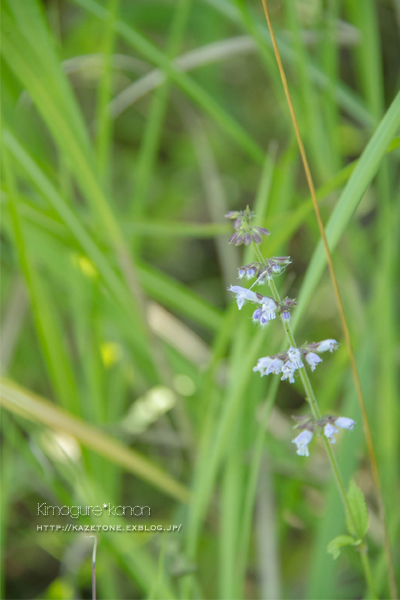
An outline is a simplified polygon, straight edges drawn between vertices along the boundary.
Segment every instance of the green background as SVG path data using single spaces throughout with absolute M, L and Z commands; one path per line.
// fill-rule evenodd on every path
M 1 513 L 3 598 L 90 598 L 92 540 L 83 532 L 37 531 L 37 524 L 182 525 L 180 532 L 97 532 L 97 582 L 99 598 L 263 598 L 361 598 L 366 593 L 359 556 L 346 548 L 335 562 L 325 551 L 330 539 L 345 532 L 344 513 L 320 439 L 312 442 L 308 459 L 295 455 L 291 415 L 308 413 L 300 382 L 291 386 L 274 375 L 261 379 L 252 369 L 259 357 L 279 352 L 286 344 L 278 319 L 262 332 L 251 324 L 251 306 L 239 312 L 226 287 L 237 284 L 237 267 L 255 258 L 251 251 L 227 245 L 232 226 L 222 215 L 249 205 L 272 234 L 260 246 L 265 256 L 291 255 L 293 263 L 276 281 L 281 295 L 299 299 L 292 316 L 298 344 L 335 337 L 343 345 L 310 376 L 322 411 L 355 419 L 356 429 L 341 433 L 334 448 L 347 486 L 353 476 L 366 496 L 370 517 L 368 543 L 374 581 L 381 599 L 389 597 L 383 539 L 355 389 L 325 257 L 260 2 L 241 0 L 2 0 L 2 181 L 1 185 L 2 415 L 2 468 Z M 269 7 L 317 191 L 352 338 L 378 460 L 395 564 L 400 564 L 398 496 L 399 490 L 398 302 L 399 162 L 399 58 L 400 4 L 398 0 L 270 0 Z M 43 517 L 37 514 L 37 503 L 52 505 L 145 505 L 151 508 L 150 519 Z

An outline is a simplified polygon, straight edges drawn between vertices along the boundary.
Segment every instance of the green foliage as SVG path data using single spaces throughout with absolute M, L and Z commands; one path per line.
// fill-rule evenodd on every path
M 341 552 L 341 548 L 345 546 L 355 546 L 360 543 L 354 537 L 347 535 L 340 535 L 333 539 L 329 544 L 327 548 L 327 552 L 333 555 L 334 561 L 338 558 Z
M 91 551 L 84 537 L 72 532 L 36 532 L 38 502 L 57 505 L 138 504 L 152 507 L 146 526 L 183 524 L 179 533 L 98 531 L 97 563 L 98 598 L 356 598 L 366 593 L 358 560 L 333 561 L 345 545 L 356 546 L 369 529 L 369 519 L 363 495 L 352 479 L 353 474 L 374 497 L 361 426 L 337 438 L 334 450 L 346 484 L 353 517 L 344 536 L 344 515 L 320 442 L 314 442 L 310 458 L 301 462 L 293 450 L 291 417 L 307 411 L 301 386 L 282 383 L 274 376 L 259 378 L 252 370 L 258 358 L 287 347 L 278 325 L 261 331 L 253 326 L 248 305 L 239 313 L 225 289 L 235 281 L 238 266 L 254 261 L 254 251 L 226 245 L 231 231 L 222 214 L 250 205 L 260 224 L 272 232 L 261 248 L 266 256 L 291 255 L 293 262 L 276 282 L 282 295 L 299 299 L 292 320 L 299 343 L 334 337 L 343 343 L 323 252 L 261 6 L 256 2 L 220 0 L 164 2 L 117 0 L 3 0 L 1 8 L 2 113 L 1 252 L 1 397 L 2 471 L 0 531 L 7 571 L 0 581 L 1 598 L 91 597 Z M 395 556 L 400 550 L 396 500 L 399 490 L 399 412 L 396 355 L 398 343 L 398 232 L 400 224 L 398 177 L 400 105 L 395 3 L 347 0 L 270 2 L 273 20 L 332 251 L 378 454 L 386 510 Z M 324 414 L 346 415 L 361 423 L 344 345 L 311 375 Z M 389 596 L 381 536 L 367 537 L 373 577 L 381 597 Z M 146 410 L 146 430 L 124 426 Z M 89 517 L 78 521 L 84 526 L 101 523 Z M 121 98 L 127 100 L 122 112 L 113 110 Z
M 347 523 L 347 527 L 350 533 L 354 535 L 359 539 L 365 536 L 369 528 L 369 517 L 364 495 L 352 478 L 347 495 L 351 511 L 351 518 L 349 513 L 346 518 Z
M 367 534 L 369 527 L 369 516 L 364 496 L 362 492 L 353 479 L 351 479 L 347 496 L 351 513 L 347 512 L 346 517 L 346 521 L 348 530 L 351 535 L 341 535 L 334 538 L 328 545 L 327 552 L 333 555 L 335 560 L 339 557 L 342 547 L 347 546 L 358 546 L 362 543 L 362 539 Z

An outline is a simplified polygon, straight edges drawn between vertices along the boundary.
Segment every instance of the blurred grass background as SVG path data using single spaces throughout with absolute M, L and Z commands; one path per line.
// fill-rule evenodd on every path
M 301 459 L 293 452 L 291 415 L 307 411 L 301 387 L 257 376 L 251 371 L 258 357 L 278 352 L 284 341 L 278 324 L 261 333 L 252 327 L 248 306 L 239 313 L 225 289 L 236 282 L 237 267 L 252 259 L 251 251 L 227 246 L 230 227 L 224 222 L 223 213 L 250 205 L 271 234 L 261 248 L 267 256 L 291 254 L 294 263 L 277 282 L 282 294 L 300 299 L 293 320 L 299 342 L 342 337 L 335 302 L 260 2 L 239 0 L 48 0 L 2 1 L 2 340 L 2 516 L 2 598 L 89 598 L 91 593 L 91 541 L 82 533 L 37 532 L 37 504 L 66 505 L 122 504 L 151 506 L 151 517 L 141 524 L 183 524 L 180 533 L 98 533 L 97 577 L 99 598 L 362 598 L 365 590 L 358 557 L 345 550 L 336 562 L 325 552 L 328 541 L 345 530 L 343 510 L 321 445 L 314 442 L 309 460 Z M 398 301 L 399 161 L 399 51 L 400 5 L 398 0 L 270 0 L 269 5 L 316 184 L 355 349 L 378 456 L 396 566 L 400 563 L 398 499 L 399 489 Z M 335 449 L 347 483 L 353 474 L 366 495 L 371 519 L 369 548 L 380 598 L 388 597 L 383 540 L 361 426 L 341 437 Z M 344 345 L 312 375 L 322 411 L 361 420 Z M 80 518 L 78 524 L 116 523 L 95 518 Z

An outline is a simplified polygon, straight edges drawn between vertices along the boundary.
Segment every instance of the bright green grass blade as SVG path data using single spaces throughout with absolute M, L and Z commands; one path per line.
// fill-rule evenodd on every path
M 149 483 L 166 494 L 186 504 L 190 499 L 190 494 L 186 487 L 174 479 L 148 460 L 103 432 L 85 422 L 78 419 L 67 412 L 58 408 L 53 404 L 42 399 L 38 396 L 8 381 L 4 380 L 1 385 L 1 404 L 10 411 L 21 415 L 30 420 L 36 421 L 55 429 L 63 431 L 75 437 L 80 443 L 89 448 Z
M 104 64 L 102 76 L 99 83 L 96 125 L 97 158 L 98 170 L 100 176 L 103 183 L 107 185 L 109 177 L 111 156 L 110 149 L 111 145 L 112 125 L 112 121 L 107 107 L 111 99 L 113 79 L 112 56 L 114 51 L 115 39 L 115 29 L 114 24 L 117 17 L 119 5 L 119 0 L 109 0 L 109 19 L 105 22 L 104 33 L 103 50 Z
M 52 94 L 52 82 L 50 78 L 46 79 L 43 75 L 40 62 L 35 61 L 30 52 L 29 41 L 23 37 L 16 24 L 10 18 L 2 18 L 2 25 L 4 32 L 3 41 L 1 50 L 5 59 L 17 77 L 26 86 L 33 98 L 40 113 L 47 124 L 57 143 L 63 151 L 71 166 L 83 192 L 92 208 L 93 212 L 100 221 L 113 247 L 132 296 L 131 300 L 132 308 L 137 314 L 138 329 L 144 341 L 148 341 L 148 330 L 146 320 L 142 314 L 143 308 L 143 300 L 138 286 L 134 266 L 125 245 L 119 225 L 97 178 L 93 164 L 92 155 L 76 136 L 68 113 Z M 148 355 L 151 362 L 152 353 L 149 348 Z M 48 52 L 52 53 L 52 48 L 48 47 Z
M 143 136 L 137 161 L 135 186 L 130 213 L 135 221 L 143 215 L 148 198 L 152 174 L 154 167 L 162 133 L 162 128 L 166 113 L 170 90 L 168 79 L 158 92 L 153 96 L 145 130 Z M 179 51 L 183 38 L 190 11 L 192 0 L 180 0 L 175 9 L 166 51 L 167 58 L 173 58 Z M 140 245 L 140 240 L 134 237 L 134 246 L 138 252 Z
M 340 9 L 339 0 L 328 0 L 326 14 L 321 13 L 321 20 L 318 33 L 320 37 L 319 47 L 316 54 L 321 57 L 320 63 L 328 79 L 331 83 L 330 87 L 326 89 L 322 89 L 321 97 L 323 103 L 322 107 L 329 145 L 329 150 L 331 157 L 333 171 L 337 173 L 342 165 L 340 147 L 340 133 L 339 126 L 340 120 L 339 107 L 334 95 L 334 90 L 338 88 L 339 84 L 339 64 L 340 46 L 336 35 Z
M 140 322 L 132 308 L 132 298 L 123 284 L 110 265 L 107 259 L 92 240 L 75 214 L 60 196 L 57 191 L 32 159 L 9 131 L 5 131 L 3 139 L 5 144 L 49 201 L 65 223 L 73 235 L 96 266 L 113 295 L 129 317 L 132 330 L 141 330 Z M 140 352 L 147 357 L 150 366 L 153 360 L 149 349 L 143 336 L 135 334 L 132 338 Z
M 119 246 L 122 242 L 121 235 L 117 224 L 94 173 L 93 160 L 93 153 L 88 151 L 77 137 L 67 111 L 63 110 L 64 106 L 59 104 L 51 81 L 44 78 L 41 68 L 41 64 L 34 61 L 30 53 L 33 50 L 12 21 L 3 19 L 3 27 L 7 28 L 4 32 L 2 47 L 2 54 L 13 71 L 30 93 L 39 111 L 58 144 L 68 158 L 85 195 L 102 222 L 113 243 Z
M 398 317 L 396 300 L 398 288 L 398 234 L 400 223 L 400 191 L 397 186 L 392 195 L 391 201 L 385 203 L 381 208 L 381 213 L 379 225 L 379 244 L 376 275 L 373 279 L 374 293 L 374 301 L 371 307 L 371 321 L 375 323 L 376 339 L 375 343 L 380 352 L 376 358 L 377 376 L 376 396 L 379 400 L 375 407 L 377 450 L 383 489 L 388 516 L 397 512 L 396 496 L 398 487 L 399 459 L 399 438 L 398 434 L 400 421 L 399 400 L 399 381 L 397 364 L 393 358 L 396 354 L 396 348 L 398 344 Z M 392 543 L 398 543 L 391 530 Z
M 139 262 L 138 265 L 138 273 L 139 279 L 144 288 L 149 295 L 169 307 L 195 319 L 210 329 L 218 331 L 222 323 L 222 316 L 221 311 L 211 305 L 186 288 L 181 284 L 149 265 Z
M 24 232 L 18 210 L 18 192 L 11 163 L 8 152 L 3 148 L 4 173 L 8 189 L 10 211 L 17 254 L 29 293 L 38 336 L 48 371 L 57 396 L 63 406 L 79 414 L 79 409 L 76 385 L 72 367 L 62 341 L 61 329 L 49 296 L 41 281 L 39 274 L 35 271 L 30 258 L 30 249 L 26 244 Z
M 131 236 L 145 236 L 154 237 L 165 236 L 172 237 L 197 238 L 201 239 L 206 238 L 211 238 L 229 233 L 230 231 L 229 225 L 222 223 L 208 223 L 202 224 L 183 222 L 161 221 L 153 220 L 135 220 L 135 221 L 126 225 L 124 230 L 128 239 Z
M 379 38 L 379 23 L 376 6 L 373 0 L 366 0 L 361 4 L 355 0 L 346 0 L 345 4 L 348 12 L 351 17 L 351 21 L 359 30 L 361 34 L 361 43 L 357 44 L 354 51 L 358 67 L 354 70 L 360 82 L 368 107 L 377 120 L 382 117 L 384 110 L 384 91 L 382 71 L 382 67 L 381 44 Z
M 301 115 L 300 126 L 304 140 L 318 175 L 317 180 L 325 181 L 332 170 L 330 158 L 329 143 L 326 137 L 324 123 L 321 116 L 319 103 L 315 91 L 312 86 L 309 71 L 309 61 L 306 48 L 302 37 L 302 33 L 297 10 L 297 3 L 293 0 L 287 0 L 285 7 L 288 25 L 293 37 L 293 47 L 297 58 L 295 66 L 296 76 L 296 84 L 290 86 L 295 113 Z
M 388 110 L 361 156 L 332 214 L 326 227 L 326 233 L 331 251 L 333 251 L 346 228 L 354 212 L 367 188 L 376 174 L 381 161 L 400 124 L 400 92 Z M 320 240 L 310 262 L 298 299 L 298 306 L 294 315 L 293 322 L 294 328 L 298 325 L 317 285 L 326 264 L 326 257 L 322 242 Z
M 92 152 L 84 121 L 72 93 L 71 87 L 60 69 L 60 62 L 56 54 L 55 43 L 46 24 L 42 6 L 35 0 L 28 0 L 23 3 L 15 2 L 2 2 L 2 10 L 5 28 L 3 39 L 6 45 L 8 37 L 17 44 L 22 43 L 26 52 L 25 61 L 40 69 L 40 79 L 51 91 L 54 100 L 68 116 L 70 126 L 79 142 L 85 149 L 88 157 Z M 11 14 L 15 20 L 15 27 L 12 19 Z
M 243 490 L 244 468 L 242 457 L 243 448 L 238 436 L 239 430 L 240 417 L 232 430 L 232 449 L 223 472 L 220 499 L 220 532 L 219 581 L 219 593 L 218 597 L 222 599 L 238 597 L 237 571 L 236 564 L 238 541 L 240 534 L 240 521 L 244 488 Z
M 123 309 L 129 313 L 130 319 L 134 319 L 134 314 L 131 309 L 130 296 L 120 280 L 104 255 L 94 242 L 77 217 L 44 174 L 18 141 L 9 131 L 4 131 L 4 143 L 35 183 L 57 212 L 75 238 L 99 271 L 113 296 L 117 299 Z M 209 328 L 216 329 L 220 326 L 221 320 L 220 312 L 205 301 L 199 298 L 185 287 L 166 275 L 159 272 L 154 268 L 143 264 L 138 267 L 138 276 L 140 281 L 147 293 L 167 306 L 180 311 Z
M 263 161 L 264 154 L 261 148 L 229 114 L 200 86 L 187 75 L 177 69 L 170 59 L 136 30 L 119 20 L 115 25 L 118 34 L 131 45 L 138 50 L 151 62 L 163 70 L 173 81 L 179 85 L 184 92 L 202 107 L 249 156 L 259 163 Z M 72 0 L 77 4 L 100 19 L 105 20 L 109 13 L 101 6 L 93 0 Z

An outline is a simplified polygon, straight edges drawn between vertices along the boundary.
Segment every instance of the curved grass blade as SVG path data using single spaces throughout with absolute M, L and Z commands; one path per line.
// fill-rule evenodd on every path
M 0 387 L 1 396 L 0 402 L 8 410 L 31 420 L 48 426 L 54 429 L 63 431 L 75 437 L 80 443 L 129 471 L 163 492 L 181 502 L 188 503 L 190 499 L 190 492 L 185 486 L 174 479 L 160 468 L 133 450 L 128 448 L 97 428 L 75 417 L 68 412 L 7 380 L 2 380 Z

